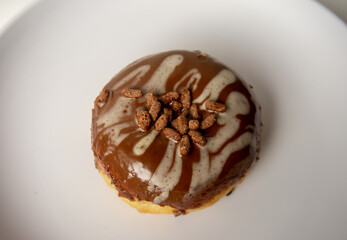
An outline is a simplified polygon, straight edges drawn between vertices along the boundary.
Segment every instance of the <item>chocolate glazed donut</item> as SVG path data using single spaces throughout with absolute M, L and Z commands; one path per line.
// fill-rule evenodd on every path
M 125 68 L 114 77 L 104 88 L 102 92 L 95 101 L 92 120 L 92 147 L 95 157 L 96 167 L 109 177 L 120 196 L 131 201 L 147 201 L 162 206 L 169 206 L 182 213 L 188 210 L 200 208 L 215 196 L 241 181 L 252 164 L 258 157 L 261 128 L 260 115 L 260 108 L 247 85 L 242 81 L 227 67 L 206 55 L 199 52 L 179 51 L 170 51 L 146 57 L 136 61 Z M 186 87 L 190 90 L 192 103 L 197 103 L 204 116 L 208 112 L 205 107 L 208 100 L 222 103 L 226 107 L 225 112 L 217 114 L 216 123 L 204 130 L 203 134 L 207 141 L 205 147 L 192 143 L 189 154 L 181 157 L 179 144 L 165 137 L 162 132 L 155 130 L 153 124 L 146 132 L 139 128 L 135 115 L 138 109 L 146 109 L 146 94 L 151 92 L 158 96 L 163 95 L 168 92 L 177 91 Z M 144 97 L 134 98 L 128 98 L 121 96 L 124 88 L 139 89 L 143 93 Z

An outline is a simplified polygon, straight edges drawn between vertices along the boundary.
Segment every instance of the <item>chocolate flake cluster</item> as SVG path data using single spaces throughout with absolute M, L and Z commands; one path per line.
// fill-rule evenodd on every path
M 190 143 L 190 138 L 193 143 L 203 146 L 207 145 L 206 138 L 201 134 L 202 130 L 208 129 L 216 122 L 217 118 L 216 113 L 211 113 L 203 118 L 198 104 L 192 104 L 190 90 L 184 87 L 180 92 L 169 92 L 159 97 L 149 91 L 146 97 L 148 111 L 144 110 L 137 110 L 136 117 L 138 125 L 142 130 L 147 131 L 153 122 L 155 131 L 161 131 L 165 137 L 180 143 L 180 152 L 182 156 L 188 155 L 191 146 Z M 206 110 L 217 112 L 225 112 L 226 110 L 225 106 L 220 103 L 208 100 L 205 104 Z M 137 89 L 131 89 L 127 88 L 122 90 L 122 96 L 129 98 L 139 98 L 143 96 L 142 92 Z

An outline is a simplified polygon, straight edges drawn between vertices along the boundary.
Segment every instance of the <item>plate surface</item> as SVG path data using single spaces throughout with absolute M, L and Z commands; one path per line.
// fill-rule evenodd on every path
M 347 111 L 346 97 L 347 83 L 347 27 L 329 12 L 313 1 L 240 1 L 187 1 L 183 0 L 167 1 L 101 1 L 64 0 L 41 2 L 14 24 L 0 39 L 0 194 L 0 239 L 7 239 L 344 239 L 347 235 L 347 173 L 346 135 Z M 210 54 L 229 66 L 252 85 L 263 110 L 264 129 L 261 158 L 254 166 L 246 179 L 233 193 L 210 208 L 182 217 L 140 214 L 116 197 L 114 191 L 106 185 L 94 166 L 90 142 L 91 109 L 95 98 L 101 89 L 116 72 L 137 58 L 153 53 L 173 49 L 199 49 Z

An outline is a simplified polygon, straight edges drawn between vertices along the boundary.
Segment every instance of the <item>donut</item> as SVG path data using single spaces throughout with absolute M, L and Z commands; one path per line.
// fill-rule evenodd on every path
M 244 179 L 249 169 L 258 158 L 260 149 L 261 121 L 260 107 L 250 86 L 243 81 L 230 69 L 210 56 L 199 51 L 174 50 L 151 55 L 135 61 L 123 69 L 109 81 L 94 101 L 94 107 L 92 111 L 92 121 L 91 134 L 95 165 L 107 183 L 117 191 L 120 198 L 142 213 L 171 214 L 177 216 L 199 210 L 211 205 L 230 192 Z

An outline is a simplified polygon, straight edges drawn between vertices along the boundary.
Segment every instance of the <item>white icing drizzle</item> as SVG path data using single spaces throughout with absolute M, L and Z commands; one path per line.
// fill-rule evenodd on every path
M 219 154 L 212 158 L 210 170 L 210 176 L 212 179 L 216 179 L 218 177 L 222 170 L 229 156 L 233 153 L 242 149 L 250 144 L 253 136 L 253 134 L 249 132 L 245 132 L 240 136 L 232 142 L 228 143 Z
M 199 82 L 201 78 L 201 74 L 199 73 L 195 74 L 190 78 L 190 80 L 188 82 L 187 87 L 189 88 L 192 82 L 195 80 L 193 87 L 192 86 L 192 91 L 195 91 Z
M 185 74 L 174 86 L 173 90 L 176 91 L 177 91 L 177 87 L 185 80 L 190 76 L 190 78 L 186 86 L 187 87 L 189 88 L 194 81 L 194 84 L 192 88 L 192 91 L 195 91 L 197 87 L 199 80 L 200 82 L 201 76 L 201 75 L 199 71 L 195 68 Z
M 218 96 L 225 86 L 235 82 L 236 78 L 234 74 L 229 70 L 225 69 L 223 69 L 209 82 L 199 97 L 194 100 L 193 103 L 197 103 L 199 104 L 206 100 L 207 100 L 208 97 L 210 100 L 216 101 L 218 97 Z M 204 104 L 199 108 L 204 109 L 206 109 L 205 108 Z
M 117 123 L 120 122 L 122 116 L 128 116 L 133 115 L 129 112 L 131 111 L 128 111 L 124 113 L 123 111 L 125 108 L 125 106 L 131 103 L 131 99 L 127 98 L 118 98 L 110 110 L 105 114 L 100 115 L 100 116 L 97 122 L 98 125 L 104 124 L 103 127 L 103 128 L 107 128 L 112 125 Z
M 146 91 L 152 91 L 154 90 L 156 94 L 161 94 L 165 93 L 165 87 L 167 80 L 177 66 L 181 64 L 184 58 L 182 55 L 177 54 L 166 57 L 154 73 L 151 78 L 142 88 Z
M 192 168 L 192 177 L 190 186 L 189 193 L 193 193 L 197 188 L 198 186 L 206 181 L 206 177 L 208 177 L 209 171 L 209 155 L 207 149 L 204 147 L 199 147 L 200 149 L 200 161 L 198 162 L 194 162 Z
M 113 145 L 117 146 L 129 135 L 124 133 L 122 134 L 120 134 L 120 132 L 122 129 L 127 127 L 131 125 L 128 123 L 121 123 L 108 128 L 104 130 L 103 134 L 109 134 L 112 144 Z
M 144 166 L 141 162 L 134 161 L 129 167 L 129 176 L 130 178 L 134 176 L 131 174 L 130 173 L 134 172 L 138 178 L 143 179 L 141 180 L 146 181 L 150 180 L 151 176 L 152 173 L 147 169 Z
M 136 76 L 135 80 L 134 81 L 134 85 L 148 72 L 151 67 L 150 65 L 144 65 L 136 69 L 123 78 L 119 81 L 116 82 L 111 89 L 111 91 L 115 90 L 116 89 L 120 86 Z
M 151 178 L 149 182 L 148 190 L 153 191 L 155 187 L 159 188 L 162 192 L 161 194 L 154 199 L 154 203 L 159 203 L 163 201 L 168 197 L 169 193 L 177 184 L 180 178 L 182 170 L 182 160 L 180 155 L 179 148 L 176 148 L 175 160 L 173 157 L 176 145 L 173 141 L 169 141 L 169 143 L 163 158 L 158 167 Z M 173 167 L 172 165 L 173 162 Z
M 108 141 L 108 145 L 106 150 L 104 154 L 104 156 L 106 156 L 112 154 L 114 151 L 114 147 L 111 143 L 110 145 L 110 141 Z
M 230 155 L 230 154 L 243 148 L 250 144 L 253 135 L 248 132 L 245 133 L 232 142 L 226 145 L 220 153 L 211 160 L 211 167 L 209 160 L 209 152 L 216 153 L 228 139 L 236 133 L 240 126 L 240 120 L 235 117 L 239 114 L 248 114 L 250 110 L 250 106 L 246 97 L 239 92 L 233 91 L 235 92 L 230 93 L 225 104 L 227 108 L 225 113 L 219 113 L 217 120 L 218 124 L 223 125 L 218 131 L 214 137 L 207 139 L 207 143 L 205 147 L 200 147 L 200 161 L 193 164 L 193 171 L 190 189 L 190 193 L 194 192 L 200 185 L 204 185 L 209 181 L 213 181 L 218 177 L 222 170 L 226 161 Z M 223 84 L 223 81 L 230 83 L 230 78 L 222 78 L 216 77 L 209 83 L 213 86 L 225 86 L 229 84 Z M 207 88 L 204 91 L 199 97 L 200 100 L 202 95 L 209 96 Z M 220 87 L 218 94 L 224 88 Z M 218 98 L 217 94 L 214 99 Z M 212 82 L 216 80 L 216 84 Z M 215 95 L 215 93 L 211 93 L 211 95 Z
M 227 99 L 225 104 L 226 108 L 226 113 L 219 113 L 217 119 L 217 123 L 224 126 L 221 127 L 217 133 L 213 138 L 208 139 L 208 143 L 206 146 L 210 152 L 217 152 L 224 143 L 231 137 L 236 133 L 239 128 L 240 124 L 240 120 L 235 115 L 242 114 L 248 114 L 250 110 L 250 106 L 247 99 L 244 95 L 239 92 L 233 91 L 235 92 L 230 93 Z
M 152 131 L 135 144 L 133 150 L 136 155 L 140 155 L 144 154 L 147 149 L 152 143 L 159 133 L 158 131 L 154 130 L 152 130 Z
M 209 166 L 209 156 L 208 151 L 206 147 L 200 149 L 200 161 L 193 164 L 193 171 L 191 183 L 189 193 L 192 193 L 199 190 L 199 186 L 205 186 L 208 182 L 216 180 L 220 174 L 229 156 L 233 153 L 244 148 L 245 147 L 250 144 L 253 136 L 250 132 L 246 132 L 232 142 L 228 143 L 218 155 L 214 156 L 211 160 L 211 166 Z

